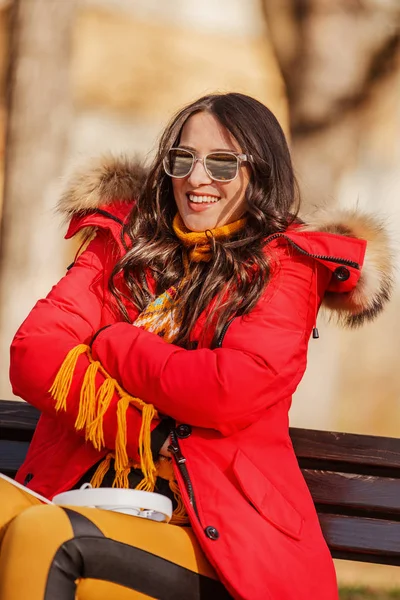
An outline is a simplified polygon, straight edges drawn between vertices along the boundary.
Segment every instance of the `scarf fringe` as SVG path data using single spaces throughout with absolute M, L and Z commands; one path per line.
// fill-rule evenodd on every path
M 171 490 L 174 494 L 174 497 L 177 503 L 177 507 L 174 511 L 170 523 L 174 525 L 181 525 L 189 523 L 189 519 L 187 515 L 180 491 L 179 486 L 174 478 L 169 480 L 169 486 Z
M 100 450 L 105 447 L 103 425 L 104 415 L 109 407 L 115 391 L 115 380 L 108 378 L 102 384 L 98 390 L 96 395 L 93 399 L 93 402 L 96 406 L 96 416 L 93 421 L 88 423 L 86 427 L 86 433 L 85 438 L 92 443 L 96 450 Z
M 171 523 L 178 525 L 189 523 L 178 485 L 175 479 L 171 460 L 161 456 L 155 464 L 151 449 L 151 422 L 159 416 L 154 406 L 128 394 L 109 374 L 100 363 L 92 358 L 90 347 L 84 344 L 80 344 L 70 350 L 59 370 L 49 391 L 55 401 L 56 411 L 67 411 L 67 402 L 78 359 L 86 353 L 89 364 L 84 375 L 81 387 L 75 427 L 76 431 L 84 431 L 85 440 L 90 442 L 96 450 L 101 451 L 105 449 L 104 430 L 104 418 L 115 394 L 119 397 L 116 407 L 116 421 L 115 452 L 108 452 L 99 465 L 90 483 L 96 488 L 101 486 L 105 476 L 114 460 L 115 477 L 112 486 L 119 488 L 129 488 L 129 475 L 132 468 L 141 469 L 143 478 L 135 489 L 154 492 L 158 476 L 168 480 L 172 492 L 177 503 L 177 507 L 174 511 Z M 175 231 L 183 243 L 185 250 L 183 254 L 185 269 L 185 277 L 181 286 L 189 274 L 189 261 L 208 260 L 211 256 L 210 237 L 228 237 L 243 227 L 244 220 L 201 234 L 190 232 L 187 236 L 183 223 L 175 220 Z M 137 319 L 137 325 L 149 330 L 157 324 L 160 317 L 160 297 L 164 310 L 171 315 L 177 307 L 175 299 L 176 289 L 172 288 L 156 299 Z M 139 434 L 138 449 L 141 464 L 136 464 L 129 459 L 127 452 L 127 410 L 131 405 L 142 412 L 142 420 Z M 165 341 L 173 341 L 175 333 L 170 325 L 170 336 L 164 335 Z M 103 375 L 105 381 L 96 389 L 97 374 Z
M 150 431 L 151 423 L 153 419 L 157 414 L 154 406 L 149 404 L 142 408 L 142 424 L 139 436 L 139 452 L 141 460 L 141 467 L 144 477 L 138 489 L 142 489 L 144 491 L 154 491 L 155 485 L 156 484 L 157 470 L 153 460 L 151 448 L 151 435 L 147 435 L 147 431 Z
M 90 364 L 86 371 L 82 385 L 80 396 L 79 410 L 77 418 L 75 422 L 75 427 L 78 431 L 89 427 L 89 424 L 94 421 L 96 414 L 96 401 L 95 403 L 96 393 L 95 382 L 100 363 L 96 361 Z
M 111 458 L 115 458 L 115 468 L 116 474 L 113 487 L 128 488 L 131 465 L 127 453 L 127 423 L 126 416 L 128 408 L 131 404 L 142 412 L 142 421 L 139 437 L 139 453 L 141 460 L 140 467 L 144 476 L 138 488 L 147 491 L 154 491 L 157 475 L 157 469 L 154 462 L 151 450 L 151 421 L 159 415 L 153 405 L 144 402 L 127 394 L 115 379 L 111 378 L 99 361 L 93 361 L 88 345 L 80 344 L 71 350 L 66 357 L 49 391 L 56 403 L 56 410 L 67 411 L 67 399 L 78 359 L 81 355 L 86 354 L 90 363 L 85 373 L 81 388 L 78 414 L 75 423 L 76 431 L 85 430 L 85 440 L 91 442 L 96 450 L 102 450 L 105 446 L 103 424 L 105 414 L 109 407 L 115 392 L 120 396 L 117 406 L 117 430 L 115 442 L 115 457 L 112 452 L 101 463 L 91 481 L 92 487 L 99 487 L 110 466 Z M 98 372 L 105 376 L 105 380 L 96 392 L 96 378 Z
M 113 459 L 113 454 L 109 453 L 105 458 L 99 465 L 94 474 L 89 484 L 94 488 L 99 488 L 101 485 L 105 476 L 109 469 L 111 464 L 111 460 Z
M 130 472 L 129 459 L 126 449 L 127 439 L 127 426 L 126 415 L 130 402 L 129 396 L 123 396 L 119 401 L 117 407 L 117 433 L 115 449 L 115 467 L 116 475 L 113 483 L 113 487 L 129 488 L 129 481 L 128 477 Z
M 177 507 L 173 512 L 170 524 L 177 525 L 181 525 L 189 523 L 189 521 L 181 495 L 179 487 L 175 479 L 172 463 L 166 458 L 162 456 L 156 464 L 157 471 L 157 475 L 169 481 L 169 486 L 177 503 Z M 99 465 L 90 482 L 91 486 L 95 488 L 100 487 L 106 474 L 109 470 L 111 461 L 114 457 L 113 453 L 109 453 Z M 115 477 L 112 487 L 125 488 L 129 488 L 129 481 L 128 476 L 131 468 L 140 469 L 141 465 L 131 463 L 126 472 L 123 473 L 124 479 L 124 485 L 119 485 L 117 481 L 117 477 Z M 134 489 L 146 491 L 154 491 L 154 488 L 150 490 L 144 490 L 143 479 Z
M 70 389 L 72 381 L 72 377 L 79 357 L 88 351 L 88 345 L 80 344 L 72 349 L 68 354 L 61 367 L 49 391 L 49 392 L 56 401 L 56 405 L 55 407 L 56 411 L 62 410 L 66 411 L 67 407 L 67 399 Z

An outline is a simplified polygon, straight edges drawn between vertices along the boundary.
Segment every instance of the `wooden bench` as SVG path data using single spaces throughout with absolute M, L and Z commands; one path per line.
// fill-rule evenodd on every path
M 333 557 L 337 558 L 400 566 L 400 439 L 291 428 L 290 433 L 299 463 L 316 505 L 323 532 Z M 0 472 L 13 477 L 25 456 L 40 413 L 29 405 L 20 402 L 0 401 Z

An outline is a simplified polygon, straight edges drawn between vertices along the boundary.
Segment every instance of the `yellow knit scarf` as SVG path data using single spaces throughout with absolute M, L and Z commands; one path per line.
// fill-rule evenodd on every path
M 115 452 L 109 452 L 98 467 L 91 481 L 92 487 L 100 487 L 105 475 L 110 468 L 111 460 L 114 459 L 115 477 L 112 487 L 129 488 L 129 475 L 131 468 L 140 468 L 143 474 L 143 478 L 136 489 L 147 491 L 154 491 L 157 477 L 167 479 L 177 503 L 173 516 L 172 523 L 181 524 L 188 522 L 178 485 L 175 479 L 171 461 L 161 456 L 154 462 L 151 450 L 151 421 L 159 415 L 154 406 L 128 394 L 116 380 L 109 375 L 100 362 L 93 359 L 89 345 L 79 344 L 68 353 L 49 391 L 55 402 L 56 410 L 67 411 L 67 401 L 79 356 L 86 355 L 89 361 L 80 390 L 79 410 L 75 423 L 76 431 L 85 431 L 85 438 L 99 451 L 105 450 L 103 420 L 115 393 L 119 398 L 117 406 L 117 430 L 115 442 Z M 162 336 L 165 341 L 172 343 L 180 327 L 176 298 L 178 288 L 172 287 L 151 302 L 135 321 L 134 325 Z M 211 238 L 228 238 L 241 229 L 245 223 L 245 219 L 205 232 L 192 232 L 186 228 L 178 213 L 173 222 L 174 231 L 188 252 L 190 261 L 198 262 L 211 260 Z M 130 405 L 142 412 L 142 421 L 138 444 L 139 448 L 140 464 L 136 464 L 127 456 L 127 427 L 126 414 Z M 103 384 L 96 390 L 96 378 L 98 373 L 104 376 Z
M 85 431 L 85 440 L 91 442 L 94 447 L 100 451 L 105 449 L 103 421 L 115 392 L 119 398 L 117 405 L 117 429 L 114 452 L 109 452 L 99 465 L 90 482 L 95 489 L 100 486 L 114 459 L 115 476 L 112 486 L 119 488 L 129 488 L 129 475 L 131 468 L 140 469 L 144 475 L 136 489 L 153 492 L 155 488 L 157 477 L 161 477 L 167 480 L 177 503 L 171 522 L 176 525 L 187 523 L 188 519 L 177 483 L 175 479 L 171 460 L 161 456 L 154 462 L 151 449 L 151 421 L 159 415 L 154 406 L 128 394 L 115 379 L 111 377 L 101 364 L 92 357 L 90 347 L 85 344 L 80 344 L 72 349 L 67 355 L 49 391 L 55 401 L 55 409 L 67 411 L 67 401 L 75 369 L 80 356 L 85 354 L 89 361 L 80 390 L 79 410 L 75 423 L 76 431 Z M 149 305 L 137 318 L 134 325 L 160 335 L 168 342 L 172 342 L 179 328 L 177 321 L 179 311 L 175 310 L 174 301 L 177 289 L 171 288 L 153 300 Z M 127 424 L 126 415 L 130 404 L 142 412 L 142 421 L 138 441 L 140 464 L 130 461 L 127 452 Z M 96 392 L 96 377 L 99 372 L 105 377 L 104 381 Z
M 193 232 L 186 227 L 179 213 L 178 212 L 173 221 L 173 228 L 176 235 L 188 252 L 189 258 L 191 262 L 206 262 L 210 261 L 212 257 L 211 246 L 211 238 L 219 239 L 229 238 L 242 229 L 246 222 L 245 218 L 240 219 L 226 225 L 202 232 Z

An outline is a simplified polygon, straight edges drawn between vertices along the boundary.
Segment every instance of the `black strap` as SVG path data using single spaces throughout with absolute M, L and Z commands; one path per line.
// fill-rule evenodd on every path
M 111 326 L 110 324 L 103 326 L 95 332 L 89 344 L 89 346 L 91 349 L 94 342 L 100 333 Z
M 89 519 L 83 515 L 69 508 L 62 507 L 65 513 L 66 513 L 70 521 L 73 531 L 74 537 L 104 537 L 104 535 L 98 527 Z
M 121 585 L 159 600 L 227 600 L 231 598 L 221 582 L 197 573 L 143 550 L 105 537 L 99 529 L 88 519 L 70 509 L 64 509 L 71 521 L 75 536 L 60 546 L 56 552 L 49 570 L 44 600 L 74 600 L 76 592 L 76 581 L 81 578 L 99 579 Z M 132 516 L 132 527 L 134 527 L 136 518 Z

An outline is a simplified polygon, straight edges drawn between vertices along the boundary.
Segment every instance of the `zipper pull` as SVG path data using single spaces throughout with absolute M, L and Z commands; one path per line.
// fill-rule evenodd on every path
M 178 464 L 184 464 L 186 461 L 186 459 L 181 452 L 180 448 L 176 439 L 175 433 L 171 431 L 170 438 L 171 442 L 169 446 L 168 445 L 168 450 L 173 453 Z
M 318 286 L 317 267 L 317 266 L 315 262 L 314 269 L 315 293 L 315 319 L 314 326 L 312 331 L 312 335 L 313 339 L 319 339 L 319 332 L 317 326 L 317 319 L 319 304 Z

